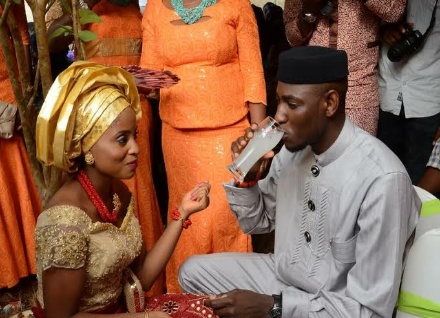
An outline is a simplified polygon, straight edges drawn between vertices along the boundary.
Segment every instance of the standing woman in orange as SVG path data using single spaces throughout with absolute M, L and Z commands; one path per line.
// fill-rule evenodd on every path
M 160 116 L 163 122 L 162 135 L 162 144 L 169 190 L 169 205 L 168 220 L 181 195 L 198 179 L 211 182 L 211 205 L 203 215 L 193 215 L 193 227 L 183 233 L 167 268 L 167 292 L 181 291 L 177 281 L 178 268 L 190 255 L 231 251 L 244 252 L 252 250 L 250 237 L 242 233 L 234 216 L 228 206 L 222 184 L 230 180 L 232 176 L 225 167 L 231 162 L 230 145 L 248 126 L 248 113 L 252 122 L 260 122 L 265 116 L 266 93 L 259 46 L 259 39 L 256 21 L 249 0 L 148 0 L 143 19 L 143 49 L 140 66 L 144 67 L 170 71 L 178 75 L 182 81 L 171 88 L 160 92 Z
M 41 209 L 40 199 L 34 183 L 27 153 L 22 136 L 17 133 L 10 139 L 0 139 L 0 251 L 0 288 L 7 287 L 9 288 L 17 284 L 20 278 L 36 273 L 35 262 L 35 253 L 34 230 L 38 213 Z M 0 101 L 15 104 L 16 102 L 6 66 L 3 49 L 0 47 Z M 26 17 L 22 1 L 21 5 L 12 4 L 12 11 L 17 21 L 24 45 L 29 46 L 29 37 Z M 0 16 L 3 11 L 0 7 Z
M 81 27 L 98 35 L 96 39 L 85 43 L 86 60 L 93 62 L 118 66 L 139 65 L 141 52 L 142 32 L 141 22 L 142 18 L 137 1 L 123 0 L 90 0 L 82 5 L 86 5 L 102 19 L 102 23 L 91 23 Z M 139 219 L 142 229 L 143 238 L 149 251 L 163 232 L 163 227 L 160 215 L 159 207 L 153 182 L 151 168 L 151 159 L 152 115 L 150 106 L 146 98 L 141 98 L 142 117 L 138 122 L 138 142 L 140 149 L 136 176 L 126 182 L 135 199 Z M 52 9 L 61 12 L 62 16 L 58 15 L 55 22 L 50 25 L 48 33 L 52 33 L 59 25 L 67 25 L 72 23 L 70 14 L 62 12 L 61 4 L 57 1 L 59 6 Z M 57 38 L 50 43 L 51 50 L 56 51 L 72 42 L 73 38 L 64 39 L 65 44 Z M 155 295 L 163 293 L 163 280 L 159 279 L 150 290 L 149 295 Z M 49 18 L 54 19 L 53 15 L 49 12 Z

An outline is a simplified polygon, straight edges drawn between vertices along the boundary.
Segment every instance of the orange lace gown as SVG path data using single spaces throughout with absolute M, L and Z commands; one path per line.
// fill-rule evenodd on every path
M 93 11 L 102 18 L 103 22 L 88 24 L 88 30 L 97 34 L 97 38 L 91 42 L 87 42 L 85 48 L 87 60 L 99 63 L 122 66 L 129 65 L 139 65 L 141 51 L 142 31 L 141 22 L 142 16 L 138 8 L 134 5 L 120 7 L 111 3 L 107 0 L 102 0 L 93 7 Z M 141 97 L 142 117 L 138 123 L 138 136 L 137 141 L 140 148 L 137 171 L 135 177 L 125 182 L 133 194 L 144 241 L 148 250 L 152 248 L 163 232 L 163 228 L 155 188 L 153 183 L 151 167 L 151 141 L 153 123 L 150 105 L 146 99 Z M 163 294 L 164 289 L 164 277 L 161 277 L 146 294 L 151 295 Z
M 10 140 L 0 139 L 0 249 L 0 288 L 13 286 L 17 284 L 19 279 L 28 275 L 36 273 L 35 260 L 35 251 L 34 230 L 38 214 L 41 209 L 40 199 L 34 183 L 28 157 L 22 136 L 16 134 Z M 6 66 L 3 49 L 0 49 L 0 100 L 14 104 L 16 103 Z M 29 45 L 29 38 L 26 19 L 23 6 L 12 5 L 22 35 L 23 43 Z
M 214 5 L 205 10 L 204 17 L 193 25 L 176 24 L 180 19 L 174 11 L 163 4 L 162 0 L 148 0 L 143 19 L 143 50 L 140 65 L 147 68 L 170 70 L 181 78 L 180 82 L 171 88 L 160 90 L 160 115 L 163 122 L 162 139 L 164 157 L 168 181 L 170 209 L 178 205 L 183 195 L 197 183 L 203 181 L 210 181 L 212 185 L 210 207 L 206 210 L 191 216 L 193 225 L 183 232 L 167 268 L 167 291 L 171 293 L 179 292 L 180 288 L 177 281 L 179 266 L 189 257 L 196 254 L 231 251 L 246 252 L 252 250 L 250 237 L 242 233 L 234 216 L 229 208 L 222 183 L 229 181 L 232 176 L 225 167 L 231 162 L 230 147 L 231 142 L 241 135 L 248 126 L 247 116 L 248 112 L 247 102 L 266 103 L 265 86 L 260 54 L 257 26 L 250 2 L 246 0 L 220 0 Z

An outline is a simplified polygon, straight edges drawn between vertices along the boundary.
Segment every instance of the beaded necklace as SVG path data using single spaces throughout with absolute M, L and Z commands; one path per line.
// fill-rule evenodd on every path
M 81 185 L 96 208 L 103 221 L 115 224 L 118 219 L 118 214 L 121 204 L 119 197 L 115 191 L 113 197 L 113 210 L 111 214 L 101 198 L 85 172 L 82 170 L 80 170 L 77 176 L 77 179 Z
M 199 5 L 193 8 L 188 9 L 184 7 L 183 0 L 171 0 L 171 4 L 173 8 L 183 21 L 187 24 L 192 24 L 199 20 L 202 16 L 206 8 L 215 4 L 216 4 L 216 0 L 202 0 Z

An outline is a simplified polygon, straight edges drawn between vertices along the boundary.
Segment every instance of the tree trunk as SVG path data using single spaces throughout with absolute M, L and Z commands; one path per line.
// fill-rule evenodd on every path
M 19 28 L 15 17 L 10 8 L 15 5 L 11 0 L 1 1 L 3 9 L 2 15 L 0 19 L 0 40 L 3 50 L 8 73 L 10 79 L 17 104 L 22 126 L 24 139 L 30 161 L 35 183 L 40 194 L 43 207 L 51 197 L 58 189 L 60 185 L 60 178 L 61 174 L 59 170 L 53 167 L 45 167 L 39 163 L 36 157 L 35 126 L 35 121 L 36 117 L 34 103 L 40 79 L 42 84 L 43 92 L 43 97 L 45 98 L 53 81 L 51 74 L 50 60 L 45 22 L 45 18 L 46 0 L 29 0 L 28 3 L 33 13 L 39 60 L 34 83 L 31 86 L 29 67 Z M 12 40 L 13 46 L 11 46 L 10 36 Z

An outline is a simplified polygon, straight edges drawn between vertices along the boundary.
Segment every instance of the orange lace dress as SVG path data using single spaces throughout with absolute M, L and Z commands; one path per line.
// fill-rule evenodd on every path
M 247 116 L 248 112 L 247 102 L 266 103 L 265 86 L 260 54 L 257 26 L 250 2 L 246 0 L 218 0 L 216 4 L 206 9 L 201 20 L 191 25 L 183 24 L 175 11 L 165 6 L 162 0 L 148 0 L 143 19 L 143 49 L 140 66 L 156 69 L 170 70 L 182 79 L 179 83 L 171 88 L 160 90 L 160 115 L 163 122 L 162 138 L 163 150 L 169 189 L 169 205 L 170 209 L 178 204 L 182 196 L 197 182 L 210 181 L 212 185 L 210 207 L 206 210 L 191 216 L 193 225 L 183 232 L 167 268 L 167 291 L 171 293 L 179 292 L 180 288 L 177 281 L 178 269 L 182 262 L 192 255 L 229 251 L 246 252 L 252 250 L 250 237 L 242 233 L 237 221 L 229 208 L 222 183 L 229 181 L 232 176 L 225 167 L 231 162 L 230 147 L 231 142 L 241 135 L 248 126 Z
M 40 199 L 34 183 L 32 173 L 22 135 L 16 134 L 10 140 L 0 139 L 0 249 L 0 288 L 15 286 L 18 282 L 19 278 L 36 273 L 35 260 L 35 253 L 34 230 L 38 213 L 41 209 Z M 14 104 L 16 103 L 6 66 L 3 49 L 0 49 L 0 100 Z M 12 5 L 22 36 L 24 45 L 29 45 L 29 38 L 26 19 L 23 6 Z
M 93 7 L 93 11 L 104 20 L 100 23 L 93 23 L 85 25 L 83 29 L 88 30 L 96 34 L 97 38 L 92 41 L 85 43 L 86 59 L 98 63 L 122 66 L 129 65 L 138 65 L 140 60 L 142 36 L 142 28 L 141 24 L 142 18 L 139 8 L 132 4 L 122 7 L 113 4 L 107 0 L 101 0 Z M 153 125 L 150 105 L 146 99 L 141 95 L 142 117 L 138 123 L 138 136 L 137 141 L 140 148 L 137 171 L 135 177 L 125 182 L 135 198 L 137 215 L 142 229 L 142 236 L 148 250 L 151 249 L 162 233 L 163 229 L 155 188 L 153 183 L 151 167 L 151 157 L 152 129 Z M 46 21 L 52 22 L 60 18 L 63 14 L 61 1 L 57 0 L 46 15 Z M 164 292 L 164 276 L 153 285 L 147 295 L 157 295 Z

